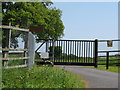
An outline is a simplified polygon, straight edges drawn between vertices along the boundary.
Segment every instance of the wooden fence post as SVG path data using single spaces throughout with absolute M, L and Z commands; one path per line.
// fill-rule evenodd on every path
M 5 39 L 2 40 L 2 44 L 3 42 L 2 47 L 3 48 L 10 48 L 11 36 L 11 29 L 9 30 L 5 30 L 3 36 L 6 36 Z M 3 58 L 7 58 L 8 56 L 9 51 L 2 51 Z M 8 66 L 8 60 L 4 60 L 6 61 L 3 61 L 3 66 Z M 11 26 L 11 22 L 10 21 L 9 26 Z

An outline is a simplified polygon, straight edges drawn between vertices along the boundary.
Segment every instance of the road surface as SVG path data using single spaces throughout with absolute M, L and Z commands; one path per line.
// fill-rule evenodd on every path
M 118 73 L 111 72 L 100 70 L 90 68 L 81 66 L 68 66 L 58 65 L 55 67 L 59 67 L 66 70 L 78 75 L 79 75 L 85 79 L 88 83 L 88 88 L 118 88 Z

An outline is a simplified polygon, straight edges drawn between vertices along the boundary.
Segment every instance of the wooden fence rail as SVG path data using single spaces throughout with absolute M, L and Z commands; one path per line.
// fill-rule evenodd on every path
M 98 42 L 102 42 L 113 41 L 120 41 L 120 39 L 116 40 L 98 40 Z
M 0 26 L 0 28 L 11 29 L 16 30 L 29 32 L 29 29 L 18 28 L 16 27 L 4 25 Z
M 31 33 L 29 29 L 20 28 L 12 26 L 11 27 L 11 23 L 10 21 L 9 26 L 5 25 L 0 25 L 0 28 L 3 28 L 3 30 L 9 30 L 9 34 L 6 35 L 7 39 L 9 39 L 9 40 L 5 42 L 9 45 L 5 48 L 1 49 L 0 48 L 0 53 L 4 54 L 3 55 L 2 59 L 1 57 L 0 60 L 2 60 L 3 64 L 4 67 L 2 68 L 13 68 L 26 67 L 31 68 L 34 63 L 34 54 L 35 56 L 34 52 L 35 54 L 34 49 L 35 39 L 33 34 Z M 25 48 L 28 48 L 26 49 L 8 49 L 10 48 L 11 34 L 11 30 L 15 30 L 24 31 L 26 35 L 26 39 L 24 44 Z M 8 66 L 8 61 L 11 60 L 25 60 L 25 64 L 24 65 L 12 66 Z M 23 54 L 18 52 L 18 51 L 22 51 L 24 55 L 24 57 L 16 57 L 10 58 L 8 57 L 9 53 L 14 54 L 16 53 Z M 12 53 L 8 51 L 15 51 L 17 52 L 12 52 Z M 3 53 L 1 52 L 4 51 Z
M 12 68 L 20 68 L 27 67 L 27 65 L 19 65 L 15 66 L 8 66 L 10 67 L 7 66 L 2 68 L 8 69 L 9 67 L 9 69 Z
M 0 51 L 28 51 L 28 49 L 0 49 Z
M 115 50 L 113 51 L 98 51 L 98 53 L 102 53 L 111 52 L 120 52 L 120 50 Z
M 17 58 L 0 58 L 2 60 L 19 60 L 28 59 L 30 57 L 21 57 Z
M 110 55 L 111 52 L 120 52 L 120 50 L 115 50 L 113 51 L 98 51 L 98 53 L 106 53 L 106 56 L 97 56 L 100 57 L 106 57 L 106 60 L 99 60 L 102 61 L 106 61 L 106 70 L 107 69 L 109 69 L 109 66 L 112 65 L 117 64 L 115 65 L 120 65 L 119 60 L 120 62 L 120 59 L 119 58 L 110 60 L 109 56 L 110 57 L 120 57 L 118 54 L 118 56 L 114 55 Z M 113 64 L 108 63 L 111 61 L 118 61 L 118 63 L 111 63 Z M 101 65 L 105 65 L 105 64 L 98 64 Z

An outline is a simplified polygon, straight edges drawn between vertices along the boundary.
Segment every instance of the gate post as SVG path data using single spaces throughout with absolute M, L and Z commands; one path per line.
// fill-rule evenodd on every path
M 106 65 L 106 69 L 110 68 L 109 67 L 109 52 L 106 52 L 107 56 Z
M 97 64 L 98 58 L 98 40 L 96 38 L 95 43 L 95 49 L 94 54 L 95 52 L 94 56 L 95 54 L 94 58 L 95 64 L 95 68 L 99 67 L 98 66 Z
M 35 51 L 35 39 L 32 33 L 30 31 L 28 34 L 28 55 L 29 59 L 28 57 L 28 63 L 27 64 L 28 68 L 31 68 L 34 63 Z

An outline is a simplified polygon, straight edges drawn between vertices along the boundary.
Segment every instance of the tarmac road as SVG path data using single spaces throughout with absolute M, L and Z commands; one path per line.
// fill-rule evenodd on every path
M 85 79 L 88 83 L 88 88 L 118 88 L 118 73 L 111 72 L 100 70 L 89 68 L 81 66 L 68 66 L 58 65 L 55 67 L 59 67 L 66 70 L 78 75 L 79 75 Z

